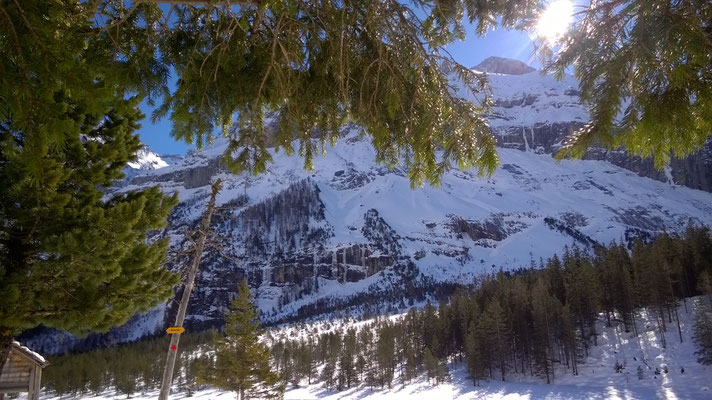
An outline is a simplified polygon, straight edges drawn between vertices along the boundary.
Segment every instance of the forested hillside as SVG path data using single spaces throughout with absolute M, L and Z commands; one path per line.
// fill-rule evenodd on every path
M 695 320 L 694 338 L 700 361 L 708 364 L 712 348 L 712 340 L 701 332 L 711 329 L 710 311 L 712 242 L 708 228 L 689 226 L 683 235 L 662 234 L 648 243 L 638 239 L 630 249 L 619 243 L 598 247 L 591 254 L 575 246 L 527 268 L 481 275 L 469 288 L 461 288 L 447 301 L 412 309 L 398 317 L 369 319 L 368 315 L 343 316 L 339 320 L 297 324 L 271 329 L 265 338 L 271 349 L 273 365 L 281 380 L 290 387 L 320 383 L 326 389 L 339 391 L 357 387 L 383 390 L 423 380 L 435 385 L 450 380 L 452 369 L 464 364 L 472 385 L 492 380 L 521 380 L 529 377 L 544 384 L 559 381 L 575 382 L 582 368 L 589 368 L 593 354 L 616 351 L 610 348 L 610 333 L 614 332 L 627 340 L 652 340 L 673 354 L 680 343 L 689 341 L 690 321 Z M 46 376 L 48 393 L 78 395 L 103 393 L 109 387 L 128 395 L 155 389 L 162 365 L 165 341 L 155 339 L 121 347 L 53 358 Z M 201 363 L 209 363 L 212 352 L 207 335 L 192 336 L 183 347 L 178 387 L 188 392 L 197 391 L 196 370 Z M 631 360 L 622 355 L 610 356 L 600 368 L 638 379 L 640 363 L 653 369 L 643 372 L 656 376 L 663 373 L 660 360 Z M 693 302 L 688 299 L 701 295 Z

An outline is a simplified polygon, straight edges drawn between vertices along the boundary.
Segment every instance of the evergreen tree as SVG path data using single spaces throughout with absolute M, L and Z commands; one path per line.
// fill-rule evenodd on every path
M 340 389 L 344 387 L 349 388 L 358 381 L 356 370 L 355 359 L 357 351 L 357 338 L 355 329 L 350 328 L 344 336 L 342 349 L 339 355 L 338 363 L 339 365 L 339 387 Z
M 450 74 L 464 82 L 465 96 L 485 92 L 485 79 L 449 58 L 443 47 L 464 35 L 464 19 L 476 25 L 478 35 L 499 23 L 507 27 L 531 27 L 540 1 L 417 0 L 407 4 L 394 0 L 248 2 L 236 8 L 218 0 L 197 8 L 193 0 L 175 1 L 169 18 L 158 6 L 159 0 L 134 1 L 110 0 L 69 1 L 27 0 L 3 3 L 0 15 L 0 115 L 2 192 L 0 196 L 0 360 L 4 360 L 12 335 L 39 324 L 77 332 L 106 329 L 168 297 L 173 281 L 160 267 L 166 243 L 144 244 L 146 232 L 160 227 L 173 203 L 154 190 L 104 201 L 101 188 L 109 187 L 139 144 L 129 133 L 141 117 L 135 105 L 146 96 L 163 95 L 163 102 L 153 117 L 171 116 L 174 137 L 200 145 L 211 142 L 216 125 L 230 141 L 225 160 L 232 170 L 263 171 L 271 158 L 266 148 L 273 143 L 291 153 L 295 138 L 306 167 L 311 167 L 313 155 L 338 137 L 340 127 L 354 121 L 372 137 L 379 161 L 391 165 L 405 161 L 412 184 L 437 183 L 452 164 L 490 174 L 497 164 L 494 139 L 482 117 L 490 101 L 475 105 L 451 90 Z M 587 5 L 549 67 L 562 73 L 572 64 L 581 84 L 581 99 L 591 106 L 592 121 L 566 145 L 563 152 L 580 155 L 595 142 L 655 157 L 658 168 L 672 155 L 680 157 L 702 146 L 712 131 L 712 108 L 709 24 L 712 6 L 708 0 L 674 2 L 631 0 L 602 0 Z M 275 113 L 276 135 L 268 135 L 263 123 L 265 112 Z M 178 86 L 171 91 L 166 80 L 170 69 L 176 70 Z
M 232 302 L 229 310 L 225 318 L 225 327 L 224 336 L 216 335 L 214 344 L 216 349 L 215 360 L 198 373 L 199 381 L 224 390 L 235 391 L 237 400 L 243 400 L 254 394 L 276 396 L 281 395 L 281 388 L 277 387 L 277 376 L 271 369 L 269 358 L 269 350 L 264 343 L 259 342 L 259 337 L 261 333 L 257 319 L 258 315 L 255 305 L 251 298 L 247 281 L 243 280 L 238 289 L 238 295 Z
M 635 296 L 635 283 L 633 279 L 631 258 L 626 248 L 621 244 L 614 243 L 607 252 L 607 262 L 612 265 L 613 271 L 612 277 L 613 283 L 610 287 L 612 293 L 614 306 L 617 311 L 622 314 L 626 332 L 633 330 L 635 336 L 638 335 L 636 320 L 636 308 L 638 301 Z
M 376 340 L 376 356 L 378 367 L 378 378 L 382 389 L 386 385 L 390 390 L 395 372 L 395 340 L 394 329 L 391 323 L 386 320 L 379 325 L 379 333 Z
M 424 359 L 425 369 L 427 374 L 428 382 L 432 381 L 438 384 L 438 369 L 439 361 L 435 355 L 431 352 L 430 348 L 426 347 L 424 353 Z
M 204 364 L 204 361 L 199 357 L 187 357 L 187 361 L 183 362 L 184 367 L 184 371 L 183 375 L 185 380 L 185 384 L 184 388 L 186 393 L 186 397 L 191 397 L 198 389 L 197 379 L 199 371 Z
M 639 291 L 639 295 L 646 305 L 652 308 L 663 348 L 667 348 L 667 339 L 665 333 L 667 331 L 666 314 L 672 295 L 669 279 L 663 260 L 655 258 L 659 255 L 652 246 L 647 246 L 639 241 L 634 244 L 633 251 L 633 264 L 638 273 Z
M 468 370 L 473 381 L 474 385 L 478 386 L 481 378 L 485 377 L 485 361 L 483 357 L 483 346 L 485 342 L 484 332 L 480 324 L 479 325 L 474 319 L 469 326 L 465 344 L 466 360 Z
M 311 385 L 312 381 L 316 375 L 316 363 L 314 357 L 314 349 L 313 338 L 310 336 L 300 349 L 302 370 L 307 379 L 308 384 Z
M 336 358 L 329 357 L 324 364 L 320 374 L 320 379 L 324 384 L 326 388 L 334 388 L 336 385 L 336 380 L 337 362 Z
M 64 108 L 64 132 L 54 132 L 58 136 L 63 136 L 62 143 L 53 145 L 33 143 L 38 139 L 26 132 L 13 130 L 13 126 L 0 121 L 0 223 L 0 368 L 12 337 L 21 331 L 39 325 L 83 333 L 92 330 L 101 331 L 124 322 L 138 311 L 146 311 L 170 296 L 177 279 L 163 267 L 168 240 L 147 241 L 147 233 L 164 226 L 169 211 L 177 202 L 177 198 L 164 196 L 157 188 L 104 197 L 106 189 L 123 176 L 121 171 L 141 145 L 134 131 L 141 116 L 137 99 L 124 100 L 114 93 L 113 102 L 94 106 L 61 93 L 55 93 L 55 107 Z M 36 175 L 27 163 L 28 152 L 37 146 L 44 148 L 41 171 Z
M 510 339 L 511 333 L 505 312 L 498 298 L 494 298 L 488 305 L 483 316 L 483 320 L 487 323 L 484 327 L 487 337 L 486 342 L 491 355 L 490 362 L 499 369 L 502 381 L 505 381 L 505 377 L 507 370 L 507 363 L 510 353 Z
M 549 294 L 544 281 L 540 279 L 536 281 L 531 293 L 532 301 L 533 327 L 534 327 L 533 344 L 534 360 L 539 369 L 540 373 L 545 376 L 547 384 L 551 382 L 553 371 L 553 352 L 551 344 L 552 333 L 554 322 L 553 312 L 557 309 L 555 302 L 558 301 Z
M 402 327 L 398 341 L 402 354 L 401 358 L 404 364 L 401 379 L 404 384 L 409 382 L 416 377 L 421 363 L 419 355 L 420 349 L 418 338 L 422 333 L 419 323 L 418 313 L 415 308 L 411 308 L 401 322 Z
M 134 133 L 143 116 L 137 107 L 141 99 L 165 79 L 167 67 L 152 57 L 115 57 L 124 50 L 143 46 L 149 29 L 130 23 L 116 36 L 118 48 L 93 24 L 90 2 L 32 0 L 1 3 L 0 8 L 0 142 L 0 318 L 0 371 L 4 363 L 11 339 L 21 331 L 39 325 L 83 333 L 89 330 L 104 330 L 124 322 L 136 312 L 147 310 L 171 295 L 176 279 L 161 267 L 168 241 L 146 242 L 147 233 L 164 226 L 168 213 L 177 200 L 166 197 L 157 189 L 105 197 L 106 189 L 123 176 L 121 171 L 142 145 Z M 128 18 L 133 21 L 147 15 L 142 12 Z
M 595 328 L 595 324 L 598 314 L 598 306 L 599 302 L 598 297 L 601 292 L 598 286 L 598 280 L 590 260 L 578 248 L 574 247 L 572 251 L 566 251 L 563 258 L 565 283 L 567 297 L 566 302 L 576 320 L 581 338 L 581 343 L 584 348 L 586 357 L 588 353 L 589 344 L 588 340 L 591 335 L 596 345 L 597 336 Z
M 599 0 L 582 7 L 568 33 L 559 43 L 561 47 L 559 52 L 544 51 L 553 57 L 548 68 L 562 75 L 572 64 L 581 89 L 580 97 L 590 108 L 591 121 L 564 146 L 562 154 L 583 155 L 588 147 L 596 142 L 614 148 L 622 145 L 630 152 L 654 157 L 655 165 L 660 169 L 673 156 L 682 158 L 687 154 L 702 147 L 712 131 L 712 93 L 709 89 L 712 72 L 710 28 L 712 19 L 712 3 L 706 0 L 679 1 L 611 0 Z
M 135 353 L 126 348 L 121 348 L 117 353 L 118 358 L 114 376 L 114 385 L 117 390 L 118 391 L 124 394 L 129 398 L 138 390 L 139 373 L 136 367 L 138 357 Z
M 707 299 L 698 299 L 695 312 L 693 339 L 697 349 L 695 353 L 698 357 L 698 361 L 704 365 L 712 365 L 712 307 Z
M 373 342 L 373 326 L 368 326 L 359 332 L 359 344 L 361 356 L 363 357 L 364 363 L 362 367 L 362 371 L 365 381 L 370 388 L 375 388 L 378 383 L 377 380 L 377 370 L 376 353 Z

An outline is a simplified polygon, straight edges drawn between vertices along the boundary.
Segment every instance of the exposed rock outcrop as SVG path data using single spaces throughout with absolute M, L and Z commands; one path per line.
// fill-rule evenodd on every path
M 708 140 L 704 148 L 695 153 L 681 159 L 673 157 L 670 162 L 667 176 L 665 169 L 661 170 L 656 169 L 652 158 L 642 158 L 638 156 L 628 154 L 623 150 L 610 150 L 595 147 L 590 149 L 582 159 L 606 161 L 631 171 L 641 176 L 705 191 L 712 192 L 712 140 Z M 571 122 L 539 123 L 532 126 L 513 126 L 499 127 L 492 130 L 499 146 L 502 147 L 553 155 L 558 151 L 565 140 L 570 134 L 581 128 L 584 124 L 580 122 Z

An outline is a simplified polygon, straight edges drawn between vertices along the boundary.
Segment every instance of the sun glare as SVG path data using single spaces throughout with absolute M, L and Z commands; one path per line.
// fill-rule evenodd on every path
M 550 44 L 555 43 L 567 30 L 572 20 L 573 8 L 573 4 L 571 0 L 555 0 L 550 2 L 544 12 L 540 15 L 537 23 L 535 27 L 535 33 L 538 38 L 546 41 Z

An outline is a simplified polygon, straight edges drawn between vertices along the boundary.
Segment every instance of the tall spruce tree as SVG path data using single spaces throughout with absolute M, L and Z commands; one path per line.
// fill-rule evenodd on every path
M 239 285 L 237 297 L 231 302 L 230 308 L 225 317 L 225 326 L 224 335 L 216 335 L 215 343 L 216 352 L 214 362 L 207 365 L 198 373 L 198 381 L 225 390 L 236 392 L 236 399 L 242 400 L 255 395 L 281 397 L 282 388 L 277 386 L 278 380 L 278 375 L 271 370 L 268 347 L 259 341 L 260 332 L 256 307 L 251 297 L 247 281 L 243 280 Z
M 157 188 L 106 197 L 103 191 L 123 176 L 121 170 L 142 145 L 132 132 L 137 128 L 136 121 L 142 117 L 135 99 L 114 98 L 112 103 L 99 107 L 87 105 L 85 101 L 75 101 L 62 93 L 54 93 L 55 106 L 64 108 L 65 132 L 55 131 L 47 136 L 63 135 L 62 145 L 46 146 L 42 160 L 43 174 L 33 175 L 24 160 L 35 145 L 36 138 L 30 133 L 14 130 L 11 124 L 0 123 L 0 222 L 0 363 L 11 339 L 22 330 L 41 325 L 82 333 L 88 330 L 106 330 L 125 321 L 137 311 L 145 311 L 171 295 L 176 278 L 162 266 L 168 241 L 146 242 L 148 232 L 164 226 L 169 211 L 177 202 L 176 198 L 163 195 Z
M 121 170 L 142 145 L 133 133 L 143 117 L 137 106 L 151 86 L 162 80 L 165 69 L 155 60 L 117 57 L 106 35 L 87 36 L 94 30 L 85 2 L 63 1 L 0 2 L 0 179 L 0 354 L 0 371 L 13 336 L 23 330 L 40 324 L 77 333 L 106 329 L 124 322 L 137 311 L 144 311 L 169 297 L 177 280 L 162 267 L 167 241 L 146 242 L 148 232 L 163 227 L 167 216 L 176 199 L 164 196 L 158 189 L 107 196 L 106 189 L 123 176 Z M 119 35 L 125 48 L 140 45 L 145 37 L 145 29 L 132 24 Z
M 707 365 L 712 364 L 712 305 L 707 298 L 701 298 L 696 301 L 696 304 L 693 332 L 693 340 L 696 346 L 696 351 L 695 353 L 698 357 L 698 362 Z
M 505 381 L 505 377 L 508 370 L 507 364 L 510 353 L 510 347 L 511 331 L 506 312 L 498 298 L 494 298 L 489 303 L 483 314 L 483 321 L 487 321 L 487 325 L 484 327 L 486 334 L 486 344 L 489 349 L 491 356 L 490 361 L 494 367 L 499 369 L 502 381 Z
M 533 357 L 538 369 L 539 374 L 545 376 L 547 384 L 551 382 L 553 371 L 554 373 L 553 353 L 551 342 L 553 335 L 554 318 L 553 313 L 558 307 L 556 298 L 550 295 L 546 283 L 543 279 L 538 279 L 534 284 L 531 293 L 531 300 L 533 323 Z
M 483 353 L 483 346 L 485 346 L 485 335 L 483 327 L 477 323 L 477 319 L 473 319 L 470 323 L 465 341 L 465 348 L 466 362 L 468 370 L 475 386 L 479 386 L 479 382 L 485 375 L 485 361 Z

